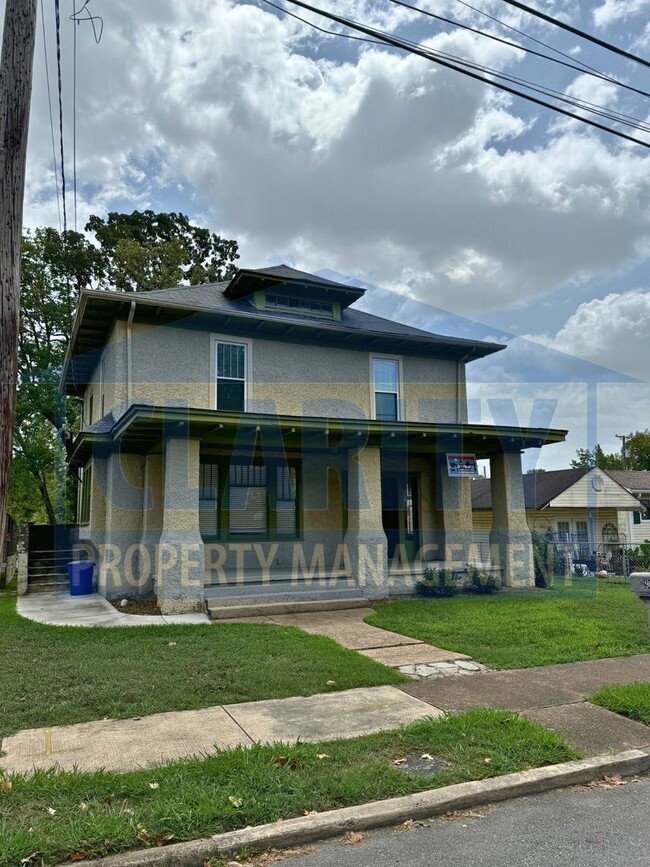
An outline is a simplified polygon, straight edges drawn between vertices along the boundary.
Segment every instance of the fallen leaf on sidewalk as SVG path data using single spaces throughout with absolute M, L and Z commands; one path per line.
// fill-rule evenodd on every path
M 428 827 L 430 823 L 411 819 L 407 819 L 400 825 L 395 829 L 398 831 L 405 831 L 410 830 L 414 828 L 421 827 Z
M 628 781 L 623 779 L 620 775 L 616 775 L 612 776 L 606 776 L 598 780 L 593 780 L 583 785 L 588 788 L 601 788 L 608 789 L 626 785 Z
M 404 758 L 400 758 L 393 761 L 395 765 L 400 765 L 406 763 L 408 759 Z
M 482 818 L 494 808 L 490 805 L 487 805 L 478 810 L 467 810 L 449 811 L 442 814 L 441 818 L 445 820 L 460 821 L 468 819 L 477 819 Z
M 332 680 L 328 680 L 326 683 L 327 686 L 331 686 L 336 685 L 336 681 Z
M 314 810 L 305 810 L 304 812 L 303 810 L 303 815 L 307 816 L 311 816 L 318 815 L 318 811 Z
M 365 839 L 366 835 L 362 832 L 350 831 L 345 834 L 343 842 L 347 845 L 351 845 L 356 844 L 361 842 Z

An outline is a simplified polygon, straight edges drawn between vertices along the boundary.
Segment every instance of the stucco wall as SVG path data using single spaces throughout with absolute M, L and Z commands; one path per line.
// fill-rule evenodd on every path
M 372 417 L 370 353 L 356 350 L 289 343 L 264 339 L 252 339 L 250 362 L 250 410 L 291 415 L 305 415 L 363 419 Z M 185 327 L 157 327 L 133 324 L 133 401 L 187 405 L 196 408 L 214 408 L 213 336 L 208 332 Z M 466 420 L 466 398 L 463 366 L 447 360 L 402 356 L 403 405 L 405 420 L 450 423 Z

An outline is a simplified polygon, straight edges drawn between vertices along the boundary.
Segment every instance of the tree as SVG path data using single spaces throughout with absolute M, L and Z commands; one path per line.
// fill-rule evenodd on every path
M 589 468 L 598 467 L 602 469 L 616 470 L 623 469 L 623 462 L 621 456 L 616 454 L 605 454 L 600 445 L 597 443 L 593 450 L 585 449 L 577 449 L 575 459 L 571 461 L 571 468 Z
M 185 282 L 194 285 L 225 280 L 233 276 L 236 270 L 235 261 L 239 258 L 237 241 L 222 238 L 204 228 L 193 226 L 186 215 L 179 213 L 158 213 L 148 210 L 142 212 L 134 211 L 130 214 L 110 212 L 106 219 L 91 215 L 85 230 L 92 232 L 105 257 L 106 266 L 104 286 L 125 291 L 143 291 L 168 287 Z
M 650 430 L 647 429 L 643 431 L 637 431 L 628 435 L 625 440 L 625 468 L 631 470 L 650 470 Z
M 111 213 L 106 220 L 91 215 L 87 228 L 96 232 L 97 243 L 92 243 L 85 235 L 70 231 L 64 234 L 49 226 L 25 233 L 22 247 L 21 306 L 18 369 L 19 380 L 13 453 L 17 468 L 10 480 L 9 497 L 12 511 L 18 519 L 29 520 L 32 514 L 53 523 L 71 518 L 76 480 L 65 473 L 65 462 L 79 428 L 79 401 L 62 399 L 58 393 L 58 383 L 79 294 L 84 287 L 109 288 L 114 277 L 123 291 L 139 291 L 160 286 L 174 286 L 182 279 L 196 283 L 221 278 L 233 272 L 238 242 L 224 240 L 204 229 L 193 228 L 184 214 L 157 214 L 149 211 L 127 215 Z M 25 498 L 23 488 L 26 477 L 30 478 L 29 497 Z M 34 495 L 41 499 L 38 508 L 34 503 Z

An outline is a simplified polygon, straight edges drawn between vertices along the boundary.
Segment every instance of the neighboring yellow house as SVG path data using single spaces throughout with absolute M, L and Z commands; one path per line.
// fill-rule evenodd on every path
M 532 473 L 524 476 L 524 493 L 527 521 L 531 531 L 544 533 L 562 550 L 572 556 L 574 562 L 586 562 L 592 570 L 599 566 L 605 566 L 615 551 L 630 541 L 629 527 L 633 526 L 644 505 L 622 482 L 627 474 L 593 468 L 580 468 Z M 492 520 L 491 479 L 483 478 L 472 482 L 472 499 L 474 539 L 483 558 L 488 549 Z

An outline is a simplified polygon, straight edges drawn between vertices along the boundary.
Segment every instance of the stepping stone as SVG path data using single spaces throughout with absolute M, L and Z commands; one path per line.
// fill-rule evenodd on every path
M 413 664 L 415 665 L 436 663 L 469 658 L 464 655 L 434 647 L 427 644 L 420 643 L 416 645 L 405 645 L 393 647 L 380 647 L 369 649 L 361 649 L 361 653 L 385 665 L 396 667 Z

